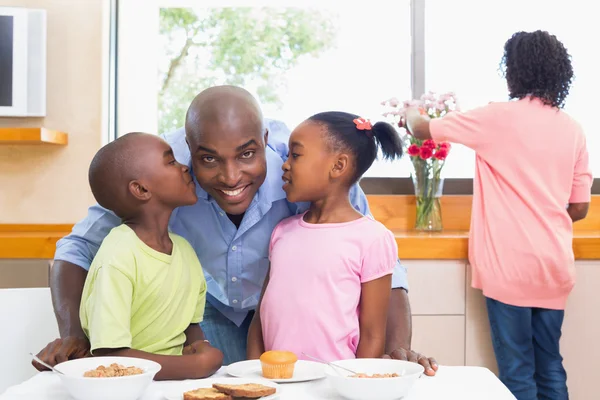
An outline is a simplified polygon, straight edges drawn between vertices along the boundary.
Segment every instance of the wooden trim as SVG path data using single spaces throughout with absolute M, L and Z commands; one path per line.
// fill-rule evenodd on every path
M 394 231 L 413 231 L 416 211 L 416 201 L 414 196 L 380 195 L 367 195 L 371 212 L 376 219 Z M 450 195 L 441 197 L 442 218 L 444 231 L 459 231 L 468 232 L 470 227 L 472 196 L 462 195 Z M 591 200 L 589 212 L 585 219 L 574 224 L 574 233 L 596 231 L 600 230 L 600 196 L 594 195 Z
M 56 242 L 71 232 L 73 224 L 49 224 L 45 225 L 39 224 L 0 224 L 0 259 L 53 259 L 56 247 Z
M 468 259 L 468 231 L 463 231 L 445 232 L 426 234 L 413 231 L 399 231 L 393 230 L 398 248 L 399 257 L 401 260 L 410 259 Z
M 368 195 L 414 195 L 414 186 L 410 177 L 397 177 L 393 178 L 379 177 L 367 177 L 360 180 L 360 185 L 364 192 Z M 443 195 L 473 195 L 473 178 L 444 178 Z M 600 178 L 594 178 L 590 192 L 594 195 L 600 195 Z
M 398 246 L 400 259 L 468 259 L 468 231 L 457 231 L 453 233 L 427 234 L 422 234 L 407 232 L 394 232 L 396 237 L 396 242 Z M 586 233 L 575 233 L 573 241 L 573 248 L 575 259 L 580 260 L 600 260 L 600 231 Z
M 30 233 L 35 232 L 39 233 L 46 232 L 70 232 L 74 224 L 0 224 L 0 234 L 8 232 L 8 233 L 25 232 Z
M 54 233 L 50 232 L 39 233 L 35 232 L 22 232 L 18 233 L 0 233 L 0 259 L 53 259 L 57 241 L 69 233 L 69 232 Z
M 68 137 L 67 133 L 43 128 L 0 128 L 0 144 L 45 144 L 68 145 Z
M 600 230 L 595 232 L 591 232 L 588 234 L 574 234 L 573 247 L 575 259 L 600 259 Z
M 444 196 L 441 200 L 444 231 L 437 233 L 423 233 L 414 231 L 413 227 L 415 218 L 415 196 L 371 195 L 368 198 L 373 216 L 394 232 L 399 249 L 399 258 L 404 259 L 468 259 L 468 237 L 471 209 L 471 196 Z M 0 259 L 14 258 L 43 259 L 53 259 L 56 243 L 59 239 L 70 233 L 73 224 L 24 225 L 20 224 L 0 224 Z M 600 196 L 593 196 L 588 217 L 574 225 L 574 233 L 573 248 L 576 259 L 600 259 Z

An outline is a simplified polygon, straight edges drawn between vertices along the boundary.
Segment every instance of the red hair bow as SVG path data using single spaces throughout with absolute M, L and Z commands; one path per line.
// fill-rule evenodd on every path
M 352 121 L 356 124 L 357 129 L 362 130 L 371 130 L 372 128 L 371 122 L 369 120 L 362 118 L 357 118 Z

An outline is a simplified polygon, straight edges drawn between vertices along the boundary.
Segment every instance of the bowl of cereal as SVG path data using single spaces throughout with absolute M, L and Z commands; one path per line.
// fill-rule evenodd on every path
M 389 359 L 351 359 L 338 361 L 331 363 L 357 372 L 353 374 L 340 368 L 328 366 L 325 371 L 327 379 L 334 390 L 343 397 L 350 400 L 393 400 L 400 399 L 408 394 L 414 384 L 423 373 L 424 369 L 421 365 L 411 362 Z
M 58 364 L 54 367 L 64 374 L 57 374 L 68 392 L 75 400 L 136 400 L 140 398 L 161 368 L 160 364 L 149 360 L 127 357 L 91 357 L 72 360 Z

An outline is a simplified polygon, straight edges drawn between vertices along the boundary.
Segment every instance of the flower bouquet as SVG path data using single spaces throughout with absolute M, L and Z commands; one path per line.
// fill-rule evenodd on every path
M 440 199 L 443 189 L 443 180 L 440 175 L 451 147 L 447 142 L 437 143 L 432 140 L 420 140 L 416 138 L 404 127 L 404 111 L 409 107 L 418 107 L 424 115 L 434 118 L 440 118 L 453 111 L 458 111 L 458 105 L 455 94 L 451 92 L 438 95 L 432 91 L 423 95 L 420 99 L 407 101 L 401 103 L 394 97 L 381 103 L 390 109 L 383 114 L 390 119 L 404 132 L 403 137 L 407 152 L 410 157 L 413 168 L 411 176 L 414 184 L 416 200 L 416 214 L 415 229 L 422 231 L 442 231 L 442 221 Z

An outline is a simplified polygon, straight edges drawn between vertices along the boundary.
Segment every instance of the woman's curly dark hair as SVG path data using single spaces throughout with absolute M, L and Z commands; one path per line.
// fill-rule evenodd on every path
M 503 56 L 500 67 L 507 81 L 511 99 L 517 98 L 521 99 L 529 95 L 540 99 L 544 104 L 559 108 L 563 107 L 573 79 L 573 70 L 569 53 L 560 41 L 554 36 L 545 31 L 539 31 L 532 32 L 517 32 L 505 43 Z

